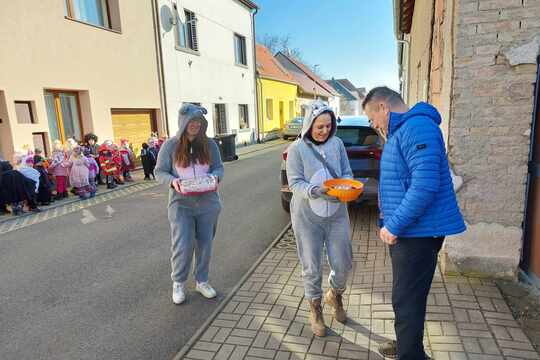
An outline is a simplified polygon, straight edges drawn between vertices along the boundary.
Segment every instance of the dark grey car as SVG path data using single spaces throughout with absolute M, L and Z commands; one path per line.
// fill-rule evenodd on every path
M 339 119 L 336 134 L 343 142 L 347 151 L 348 156 L 354 178 L 364 183 L 364 192 L 355 203 L 377 203 L 378 197 L 379 168 L 382 151 L 382 141 L 376 132 L 372 129 L 366 116 L 344 116 Z M 288 184 L 286 169 L 287 149 L 283 153 L 283 158 L 281 166 L 281 195 L 282 205 L 285 210 L 289 211 L 292 194 Z

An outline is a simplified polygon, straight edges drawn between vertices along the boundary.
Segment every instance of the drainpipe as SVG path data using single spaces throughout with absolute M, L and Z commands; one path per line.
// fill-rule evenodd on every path
M 252 31 L 253 41 L 252 39 L 253 45 L 253 72 L 255 89 L 254 94 L 255 103 L 254 112 L 256 121 L 255 124 L 256 124 L 257 142 L 260 142 L 260 139 L 258 109 L 259 103 L 258 105 L 257 84 L 257 71 L 256 48 L 255 24 L 255 17 L 258 12 L 258 8 L 255 8 L 255 11 L 251 13 L 251 21 Z M 262 87 L 261 90 L 262 92 Z
M 155 38 L 156 56 L 156 64 L 157 68 L 159 85 L 160 99 L 162 110 L 162 127 L 166 132 L 167 136 L 170 136 L 167 107 L 165 82 L 163 58 L 161 37 L 159 23 L 158 0 L 152 0 L 153 21 L 154 33 Z
M 527 181 L 525 193 L 525 197 L 523 229 L 523 243 L 520 262 L 520 268 L 527 274 L 529 273 L 530 259 L 530 241 L 527 241 L 530 235 L 529 233 L 531 224 L 530 203 L 530 199 L 531 188 L 534 181 L 539 181 L 534 178 L 540 178 L 540 163 L 535 161 L 535 150 L 540 144 L 536 144 L 537 138 L 536 136 L 537 128 L 540 124 L 537 122 L 540 117 L 540 54 L 537 57 L 537 68 L 536 81 L 534 91 L 532 120 L 531 125 L 530 144 L 529 148 L 528 167 Z

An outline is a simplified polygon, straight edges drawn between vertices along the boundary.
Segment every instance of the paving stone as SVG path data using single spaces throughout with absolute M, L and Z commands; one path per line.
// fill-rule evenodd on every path
M 249 359 L 301 360 L 350 359 L 383 359 L 378 352 L 378 344 L 395 338 L 393 309 L 391 303 L 392 274 L 388 248 L 378 240 L 375 223 L 378 214 L 366 209 L 351 212 L 354 263 L 353 269 L 344 299 L 344 305 L 348 312 L 349 322 L 345 325 L 338 323 L 331 315 L 331 309 L 325 307 L 324 314 L 329 336 L 319 339 L 312 334 L 308 320 L 309 308 L 305 301 L 299 261 L 295 253 L 279 248 L 273 249 L 267 256 L 192 348 L 186 359 L 199 360 L 203 358 L 222 360 Z M 438 267 L 428 299 L 424 345 L 427 351 L 434 359 L 455 360 L 491 360 L 507 358 L 538 359 L 538 355 L 513 316 L 496 285 L 490 280 L 460 276 L 443 276 Z M 325 277 L 329 270 L 326 264 L 324 269 Z
M 214 360 L 227 360 L 233 351 L 235 347 L 232 345 L 223 344 L 220 349 L 215 356 Z

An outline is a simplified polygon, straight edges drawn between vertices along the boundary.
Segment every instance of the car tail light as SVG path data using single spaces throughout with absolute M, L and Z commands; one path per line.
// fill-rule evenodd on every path
M 288 152 L 289 151 L 285 151 L 282 153 L 282 157 L 285 162 L 287 160 Z
M 349 148 L 347 151 L 348 157 L 351 159 L 373 159 L 380 160 L 381 158 L 382 150 L 379 148 L 357 149 L 354 149 Z

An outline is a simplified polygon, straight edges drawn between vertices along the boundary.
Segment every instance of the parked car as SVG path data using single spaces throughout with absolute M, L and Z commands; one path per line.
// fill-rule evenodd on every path
M 367 116 L 342 116 L 338 121 L 336 134 L 343 142 L 347 151 L 348 156 L 354 178 L 364 183 L 364 192 L 355 203 L 377 203 L 379 178 L 380 160 L 382 152 L 382 141 L 376 132 L 370 126 Z M 281 198 L 282 206 L 285 211 L 289 212 L 292 193 L 289 187 L 286 171 L 286 164 L 288 149 L 282 153 L 281 174 Z
M 289 122 L 285 125 L 282 136 L 284 140 L 286 140 L 290 138 L 297 138 L 299 135 L 301 131 L 303 123 L 303 118 L 301 117 L 298 117 L 294 118 Z

